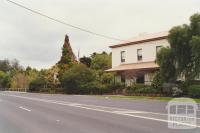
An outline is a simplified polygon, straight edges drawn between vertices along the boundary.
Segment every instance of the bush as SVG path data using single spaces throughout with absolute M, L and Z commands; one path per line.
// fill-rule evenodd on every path
M 105 72 L 101 75 L 101 82 L 104 84 L 112 84 L 113 80 L 114 80 L 114 76 L 113 73 L 109 73 Z
M 163 92 L 162 87 L 162 86 L 164 82 L 161 75 L 159 71 L 157 73 L 156 71 L 154 78 L 153 77 L 153 81 L 151 85 L 151 86 L 157 90 L 159 92 Z
M 143 84 L 136 84 L 130 87 L 127 87 L 126 91 L 128 95 L 129 94 L 138 94 L 136 93 L 145 94 L 154 94 L 159 92 L 154 88 L 150 86 L 147 86 Z
M 200 98 L 200 85 L 191 85 L 190 87 L 189 85 L 188 92 L 189 97 L 196 98 Z
M 39 77 L 39 78 L 36 79 L 31 82 L 30 81 L 29 87 L 29 91 L 32 92 L 39 92 L 40 90 L 40 89 L 45 87 L 46 83 L 44 79 Z
M 176 87 L 172 87 L 172 95 L 173 97 L 177 97 L 182 96 L 183 92 L 180 88 Z
M 78 64 L 76 65 L 75 65 L 69 70 L 65 73 L 61 81 L 62 85 L 65 89 L 67 93 L 74 94 L 80 94 L 84 93 L 89 92 L 89 90 L 92 85 L 96 78 L 96 76 L 94 72 L 89 68 L 82 64 Z
M 177 85 L 173 83 L 164 83 L 163 86 L 163 93 L 166 95 L 171 96 L 172 94 L 172 89 L 173 87 L 177 87 Z
M 180 82 L 178 85 L 178 87 L 181 91 L 182 89 L 182 95 L 186 95 L 184 96 L 188 95 L 188 87 L 190 86 L 190 82 Z
M 135 90 L 135 93 L 139 93 L 152 94 L 157 93 L 157 90 L 151 87 L 145 87 L 143 88 L 142 88 Z
M 80 93 L 83 94 L 104 94 L 109 92 L 110 91 L 109 88 L 108 88 L 104 85 L 99 82 L 95 81 L 93 82 L 92 82 L 81 85 L 80 89 Z
M 109 92 L 115 93 L 119 94 L 117 93 L 122 93 L 123 89 L 125 88 L 125 84 L 120 82 L 115 82 L 117 83 L 112 83 L 107 85 L 107 87 L 109 90 Z

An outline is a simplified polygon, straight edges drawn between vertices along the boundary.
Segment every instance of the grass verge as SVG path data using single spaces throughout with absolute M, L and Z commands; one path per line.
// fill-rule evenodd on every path
M 173 97 L 157 97 L 143 96 L 130 96 L 116 95 L 103 95 L 105 96 L 100 96 L 106 98 L 120 99 L 124 99 L 137 100 L 150 100 L 165 101 L 167 102 L 173 99 Z M 193 99 L 198 103 L 200 103 L 200 99 Z

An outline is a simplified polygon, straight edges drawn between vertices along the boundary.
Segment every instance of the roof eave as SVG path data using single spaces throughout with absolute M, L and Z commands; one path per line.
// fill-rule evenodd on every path
M 127 46 L 135 44 L 140 44 L 141 43 L 154 41 L 158 40 L 167 39 L 168 36 L 166 36 L 168 35 L 164 36 L 153 38 L 143 40 L 135 41 L 127 43 L 120 44 L 116 45 L 108 46 L 111 48 L 115 48 L 120 47 Z

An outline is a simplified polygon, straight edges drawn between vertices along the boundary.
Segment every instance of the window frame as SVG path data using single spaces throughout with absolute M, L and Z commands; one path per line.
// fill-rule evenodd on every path
M 164 46 L 161 45 L 157 46 L 156 47 L 156 57 L 158 53 L 159 52 L 162 48 Z M 158 52 L 158 48 L 160 48 L 160 50 Z
M 142 61 L 143 59 L 142 52 L 142 48 L 138 48 L 140 49 L 137 49 L 137 61 Z M 141 51 L 141 55 L 140 56 L 139 51 Z
M 121 63 L 124 63 L 125 62 L 126 52 L 125 51 L 121 51 Z

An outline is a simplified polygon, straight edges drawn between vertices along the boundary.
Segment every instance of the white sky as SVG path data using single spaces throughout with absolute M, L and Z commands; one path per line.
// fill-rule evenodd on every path
M 195 13 L 200 12 L 200 0 L 13 0 L 33 9 L 39 11 L 52 17 L 57 18 L 71 24 L 102 34 L 125 40 L 136 36 L 140 33 L 145 32 L 151 33 L 169 30 L 171 27 L 189 22 L 189 17 Z M 18 59 L 23 66 L 30 66 L 38 68 L 48 68 L 55 64 L 59 59 L 61 55 L 61 50 L 63 43 L 65 34 L 69 34 L 71 45 L 76 56 L 79 48 L 82 57 L 84 55 L 88 56 L 94 52 L 109 51 L 111 50 L 107 46 L 118 43 L 118 41 L 111 40 L 91 35 L 75 29 L 68 27 L 31 13 L 27 11 L 9 3 L 5 0 L 0 0 L 0 59 Z

